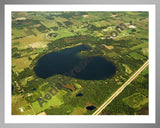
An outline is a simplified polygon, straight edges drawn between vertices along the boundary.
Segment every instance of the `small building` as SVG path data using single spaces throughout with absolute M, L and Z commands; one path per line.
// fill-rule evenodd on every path
M 136 28 L 136 26 L 130 25 L 129 28 Z
M 105 37 L 101 37 L 101 39 L 105 39 Z
M 19 108 L 21 112 L 24 112 L 24 109 L 23 108 Z
M 31 96 L 31 94 L 29 93 L 26 94 L 29 96 Z

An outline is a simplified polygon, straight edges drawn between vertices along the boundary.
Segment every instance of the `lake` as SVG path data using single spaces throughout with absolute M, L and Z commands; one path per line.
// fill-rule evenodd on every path
M 86 109 L 88 110 L 92 110 L 96 108 L 95 106 L 91 105 L 92 106 L 87 106 Z
M 76 97 L 80 96 L 84 96 L 83 95 L 82 93 L 78 93 L 76 96 Z
M 80 79 L 89 80 L 99 80 L 103 79 L 110 78 L 115 74 L 116 70 L 116 68 L 114 64 L 106 59 L 106 58 L 99 56 L 88 57 L 84 57 L 81 55 L 81 51 L 90 50 L 91 50 L 91 47 L 87 45 L 81 44 L 83 45 L 76 46 L 71 48 L 67 48 L 62 50 L 46 54 L 41 58 L 39 60 L 34 68 L 35 74 L 39 77 L 44 79 L 54 75 L 60 74 L 64 75 L 65 73 L 68 76 Z

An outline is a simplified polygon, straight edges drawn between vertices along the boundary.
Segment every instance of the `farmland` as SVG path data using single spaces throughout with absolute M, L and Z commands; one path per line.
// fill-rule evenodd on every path
M 149 40 L 148 35 L 148 12 L 12 12 L 12 84 L 13 88 L 12 93 L 12 115 L 31 115 L 43 113 L 50 115 L 90 115 L 120 87 L 129 79 L 131 75 L 139 69 L 148 59 Z M 145 69 L 132 83 L 102 111 L 102 115 L 148 115 L 148 69 Z M 99 72 L 99 68 L 90 64 L 93 61 L 77 65 L 85 66 L 83 67 L 73 66 L 72 74 L 66 75 L 61 69 L 65 70 L 78 60 L 85 58 L 95 58 L 100 57 L 112 64 L 115 68 L 115 72 L 110 76 L 97 79 L 91 77 L 94 72 Z M 55 74 L 45 78 L 38 76 L 34 69 L 43 59 L 53 53 L 58 58 L 48 58 L 47 62 L 41 62 L 47 67 L 49 67 L 51 60 L 57 60 L 59 66 L 63 65 L 59 72 L 53 65 L 49 71 L 57 71 Z M 91 73 L 89 79 L 82 79 L 83 77 L 74 76 L 73 73 L 81 72 L 82 69 L 84 76 L 89 70 Z M 94 64 L 102 64 L 101 68 L 105 69 L 102 62 L 94 62 Z M 53 88 L 57 91 L 50 92 L 50 88 Z M 74 50 L 84 46 L 80 51 Z M 62 55 L 67 58 L 61 59 Z M 40 99 L 41 103 L 37 100 Z M 65 61 L 67 62 L 65 66 Z

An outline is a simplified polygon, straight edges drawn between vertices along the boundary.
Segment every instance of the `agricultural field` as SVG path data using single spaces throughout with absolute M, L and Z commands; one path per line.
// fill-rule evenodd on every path
M 91 12 L 12 12 L 12 84 L 12 115 L 91 115 L 129 79 L 148 59 L 149 49 L 148 26 L 148 12 L 98 12 Z M 100 115 L 148 115 L 148 106 L 149 102 L 148 91 L 149 87 L 148 82 L 149 72 L 147 67 L 101 112 Z
M 149 89 L 148 82 L 148 68 L 146 68 L 138 78 L 132 83 L 118 96 L 103 110 L 101 114 L 104 115 L 148 115 L 148 110 L 149 106 L 148 105 L 149 99 L 148 87 Z

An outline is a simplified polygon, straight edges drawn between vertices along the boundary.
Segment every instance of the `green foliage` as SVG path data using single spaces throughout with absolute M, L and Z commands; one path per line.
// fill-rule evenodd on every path
M 145 57 L 135 52 L 131 52 L 133 53 L 129 53 L 131 54 L 129 55 L 135 59 L 143 59 Z
M 19 53 L 13 53 L 12 57 L 15 58 L 20 58 L 21 56 L 21 54 Z
M 24 68 L 24 71 L 20 72 L 18 78 L 18 79 L 22 79 L 26 77 L 28 77 L 32 75 L 33 75 L 34 72 L 32 72 L 34 71 L 28 68 Z
M 32 60 L 32 58 L 30 57 L 27 58 L 30 60 Z
M 134 93 L 134 94 L 128 97 L 124 98 L 123 97 L 123 102 L 132 108 L 136 108 L 148 102 L 148 99 L 143 95 L 139 93 Z
M 146 79 L 142 79 L 141 76 L 142 78 L 141 74 L 139 78 L 134 81 L 123 90 L 123 92 L 118 95 L 108 106 L 104 109 L 102 114 L 107 114 L 112 115 L 116 114 L 125 115 L 134 115 L 136 113 L 140 115 L 144 113 L 139 112 L 137 112 L 148 104 L 149 103 L 145 103 L 147 102 L 148 93 L 148 89 L 146 89 L 146 85 L 148 88 L 148 83 L 145 81 L 148 81 L 148 77 L 146 75 Z M 138 109 L 134 107 L 131 107 L 135 105 L 135 101 L 136 102 Z M 135 99 L 134 101 L 133 103 L 129 98 Z M 134 98 L 136 98 L 135 96 L 138 96 L 137 99 Z M 141 102 L 144 101 L 144 103 Z M 126 102 L 127 99 L 127 104 Z M 141 81 L 138 81 L 139 80 Z M 143 98 L 140 98 L 141 97 Z

